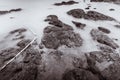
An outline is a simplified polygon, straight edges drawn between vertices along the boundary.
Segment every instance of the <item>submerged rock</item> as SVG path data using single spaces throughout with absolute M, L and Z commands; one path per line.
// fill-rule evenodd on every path
M 14 30 L 9 33 L 12 34 L 19 33 L 20 34 L 27 31 L 25 28 L 21 28 Z
M 93 39 L 102 44 L 107 45 L 115 49 L 119 47 L 113 40 L 106 35 L 104 34 L 100 31 L 96 29 L 92 29 L 90 33 L 93 38 Z

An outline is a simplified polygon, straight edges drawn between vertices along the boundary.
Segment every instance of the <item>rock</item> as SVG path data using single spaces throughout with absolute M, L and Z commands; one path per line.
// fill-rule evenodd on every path
M 99 79 L 100 80 L 115 80 L 113 79 L 118 80 L 120 79 L 119 75 L 120 73 L 119 69 L 120 69 L 118 66 L 120 65 L 119 60 L 120 62 L 120 58 L 118 53 L 112 52 L 108 51 L 110 52 L 106 51 L 93 51 L 91 52 L 87 53 L 89 54 L 85 54 L 87 60 L 88 66 L 88 68 L 84 69 L 89 71 L 98 77 Z
M 86 7 L 85 9 L 89 10 L 91 6 Z
M 63 56 L 63 53 L 61 51 L 58 50 L 52 51 L 48 54 L 55 58 L 56 61 L 60 61 L 62 56 Z
M 114 49 L 106 45 L 103 45 L 99 46 L 100 50 L 104 51 L 102 52 L 110 53 L 114 53 L 116 51 Z
M 100 31 L 96 29 L 92 29 L 90 33 L 93 38 L 93 39 L 102 44 L 107 45 L 113 48 L 114 49 L 118 48 L 119 46 L 110 38 L 106 35 L 104 34 Z
M 117 28 L 120 28 L 120 25 L 113 25 Z
M 65 5 L 69 5 L 78 4 L 78 2 L 74 1 L 66 1 L 68 2 L 63 1 L 60 3 L 55 3 L 54 5 L 58 6 Z
M 61 80 L 99 80 L 99 78 L 89 71 L 82 69 L 74 69 L 72 70 L 66 71 L 63 76 L 63 79 Z
M 52 28 L 47 27 L 46 30 L 48 28 L 47 32 L 49 30 L 50 30 L 49 33 L 45 33 L 43 38 L 42 41 L 42 42 L 45 46 L 45 47 L 49 48 L 56 49 L 60 46 L 63 45 L 65 45 L 69 47 L 74 47 L 72 46 L 80 47 L 82 45 L 82 41 L 83 41 L 79 34 L 75 33 L 71 30 L 66 31 L 66 30 L 63 29 L 65 28 L 60 28 L 62 29 L 55 27 L 50 27 Z
M 80 9 L 73 9 L 69 11 L 68 10 L 67 14 L 72 16 L 76 18 L 84 18 L 85 14 L 84 10 Z
M 6 14 L 10 12 L 8 11 L 0 11 L 0 15 Z
M 102 27 L 98 27 L 99 30 L 105 33 L 109 34 L 111 31 L 109 29 Z
M 82 29 L 84 29 L 86 25 L 87 24 L 79 23 L 81 22 L 72 21 L 73 25 L 74 23 L 76 27 Z
M 0 53 L 0 67 L 1 67 L 7 62 L 15 56 L 20 50 L 16 48 L 8 48 L 4 50 L 1 50 Z
M 46 17 L 48 18 L 46 19 L 44 20 L 46 21 L 53 21 L 58 20 L 58 17 L 55 15 L 50 15 Z
M 109 9 L 111 11 L 115 11 L 115 9 L 111 9 L 113 8 Z
M 8 10 L 2 11 L 0 11 L 0 15 L 8 14 L 8 13 L 21 11 L 23 9 L 19 8 L 17 9 L 13 9 L 6 11 Z
M 59 46 L 64 45 L 68 46 L 69 47 L 74 47 L 72 46 L 80 47 L 82 44 L 82 39 L 79 34 L 78 34 L 74 32 L 72 27 L 70 25 L 66 24 L 59 20 L 57 16 L 53 15 L 51 17 L 51 14 L 48 18 L 47 16 L 47 22 L 48 20 L 50 25 L 50 23 L 54 26 L 49 26 L 44 29 L 44 35 L 42 39 L 42 42 L 45 46 L 47 48 L 57 49 Z M 54 21 L 55 19 L 55 23 Z
M 87 60 L 88 66 L 87 70 L 91 72 L 96 75 L 99 79 L 100 80 L 106 80 L 106 78 L 102 75 L 100 70 L 99 69 L 96 65 L 96 60 L 90 56 L 89 57 L 86 53 L 85 55 Z
M 108 21 L 116 20 L 111 17 L 105 15 L 101 13 L 94 11 L 87 11 L 87 13 L 85 13 L 85 11 L 81 9 L 73 9 L 69 11 L 68 10 L 67 14 L 72 16 L 76 18 L 84 18 L 85 19 L 97 21 L 98 20 L 110 20 Z
M 39 51 L 36 50 L 32 47 L 28 49 L 23 52 L 23 53 L 25 56 L 23 60 L 24 61 L 22 61 L 18 63 L 17 63 L 15 59 L 13 62 L 12 62 L 2 70 L 1 69 L 0 74 L 1 80 L 37 80 L 37 77 L 41 76 L 38 74 L 38 66 L 40 66 L 41 62 L 41 53 L 40 55 Z
M 48 18 L 44 20 L 47 21 L 48 21 L 50 25 L 53 25 L 57 27 L 64 27 L 64 30 L 66 27 L 66 31 L 68 29 L 74 30 L 73 29 L 70 25 L 68 25 L 59 20 L 57 16 L 55 15 L 50 15 L 46 17 Z
M 111 21 L 114 20 L 114 19 L 108 16 L 98 12 L 94 11 L 88 11 L 85 16 L 84 18 L 90 20 L 96 20 L 94 21 L 101 20 L 107 20 Z
M 24 48 L 32 41 L 28 39 L 29 40 L 24 39 L 22 40 L 21 41 L 17 43 L 17 46 L 21 48 Z
M 27 31 L 25 28 L 21 28 L 14 30 L 9 33 L 12 34 L 19 33 L 20 34 Z
M 41 55 L 41 51 L 40 53 L 37 49 L 35 49 L 32 47 L 28 48 L 27 51 L 26 49 L 24 53 L 25 55 L 23 61 L 23 63 L 32 63 L 36 65 L 40 65 L 41 63 L 41 59 L 42 59 Z
M 120 75 L 119 77 L 120 71 L 120 66 L 119 68 L 120 64 L 119 62 L 116 62 L 112 64 L 107 68 L 103 71 L 102 72 L 103 75 L 106 76 L 107 80 L 120 80 Z
M 15 12 L 22 11 L 22 9 L 20 8 L 16 9 L 12 9 L 8 11 L 10 12 Z

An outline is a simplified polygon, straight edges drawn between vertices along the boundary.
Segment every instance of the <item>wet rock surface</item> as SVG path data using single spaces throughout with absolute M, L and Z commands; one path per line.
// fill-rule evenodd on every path
M 119 50 L 117 50 L 119 47 L 117 43 L 116 43 L 118 41 L 116 38 L 116 42 L 112 39 L 109 35 L 112 34 L 112 30 L 107 29 L 103 27 L 99 27 L 95 26 L 94 28 L 99 28 L 97 29 L 93 29 L 93 26 L 89 25 L 89 22 L 87 25 L 87 22 L 84 24 L 76 20 L 70 20 L 77 28 L 78 30 L 74 30 L 74 28 L 69 24 L 67 24 L 59 19 L 59 17 L 55 15 L 49 15 L 45 21 L 49 24 L 48 26 L 44 28 L 42 40 L 38 43 L 37 40 L 29 46 L 24 51 L 2 70 L 0 70 L 0 80 L 120 80 L 119 73 L 120 75 L 120 67 L 119 69 L 120 63 Z M 0 50 L 0 68 L 4 65 L 15 56 L 19 52 L 29 44 L 32 40 L 27 38 L 25 34 L 28 30 L 24 28 L 20 28 L 10 32 L 8 36 L 5 37 L 10 38 L 10 41 L 17 41 L 15 46 L 13 47 L 6 48 L 2 50 Z M 71 15 L 76 18 L 81 18 L 89 20 L 94 20 L 93 22 L 100 20 L 110 20 L 108 21 L 114 20 L 114 19 L 110 17 L 94 11 L 89 11 L 85 12 L 84 10 L 80 9 L 74 9 L 70 11 L 69 10 L 68 14 Z M 67 2 L 57 3 L 58 6 L 63 5 L 67 5 L 78 4 L 73 1 L 69 1 Z M 14 10 L 10 10 L 10 12 L 14 12 L 22 10 L 20 9 L 12 9 Z M 86 48 L 86 43 L 88 45 L 93 43 L 92 48 L 91 46 Z M 86 49 L 94 48 L 94 47 L 97 47 L 97 50 L 92 49 L 92 51 Z M 88 38 L 94 38 L 90 41 L 88 40 L 91 40 Z M 91 7 L 89 6 L 86 8 L 88 9 Z M 74 32 L 76 31 L 80 32 L 78 33 Z M 95 46 L 94 46 L 93 42 L 95 42 Z M 88 41 L 90 42 L 88 44 L 87 41 Z M 82 53 L 82 49 L 84 50 Z
M 99 42 L 99 40 L 100 40 L 102 44 L 97 47 L 99 47 L 99 51 L 84 52 L 83 56 L 78 56 L 83 53 L 82 52 L 78 52 L 77 56 L 73 46 L 77 47 L 81 47 L 82 43 L 82 38 L 78 34 L 74 32 L 73 28 L 69 25 L 64 23 L 58 19 L 58 17 L 54 15 L 49 15 L 51 16 L 47 17 L 46 21 L 51 22 L 50 24 L 51 26 L 46 27 L 44 30 L 44 34 L 42 39 L 42 43 L 38 44 L 37 42 L 36 45 L 33 44 L 23 51 L 19 56 L 3 69 L 0 72 L 0 74 L 1 80 L 115 80 L 113 79 L 119 80 L 119 63 L 120 59 L 119 54 L 114 49 L 118 47 L 114 41 L 102 32 L 97 29 L 95 29 L 91 30 L 91 35 L 93 39 Z M 15 56 L 17 52 L 28 44 L 31 40 L 27 39 L 21 39 L 17 44 L 18 48 L 11 48 L 3 50 L 0 53 L 0 65 L 4 65 L 6 61 L 8 61 Z M 24 33 L 24 30 L 18 29 L 11 32 L 14 34 Z M 61 45 L 65 45 L 68 47 L 60 50 L 57 50 Z M 44 49 L 44 45 L 48 50 L 46 51 L 42 51 L 42 49 Z M 38 49 L 39 45 L 43 46 L 42 47 L 42 48 Z M 56 23 L 53 23 L 55 19 Z M 49 50 L 49 49 L 53 49 L 54 50 Z M 74 50 L 72 52 L 71 48 L 72 49 Z
M 70 25 L 66 24 L 61 21 L 55 16 L 53 18 L 53 14 L 51 17 L 51 15 L 47 17 L 48 19 L 46 20 L 50 22 L 48 23 L 54 26 L 49 26 L 44 29 L 44 36 L 42 40 L 42 42 L 45 46 L 47 48 L 57 49 L 59 46 L 66 45 L 68 47 L 80 47 L 82 44 L 82 39 L 79 34 L 78 34 L 74 32 L 72 27 Z
M 90 33 L 93 38 L 93 39 L 102 44 L 108 45 L 109 46 L 115 49 L 119 47 L 113 40 L 106 35 L 100 31 L 96 29 L 92 29 Z
M 67 14 L 72 16 L 76 18 L 84 18 L 85 19 L 97 21 L 98 20 L 107 20 L 111 21 L 114 20 L 114 19 L 108 16 L 98 12 L 94 11 L 87 11 L 85 14 L 85 11 L 81 9 L 73 9 L 69 11 L 68 10 Z
M 53 5 L 60 6 L 65 5 L 69 5 L 78 4 L 78 2 L 74 1 L 66 1 L 68 2 L 63 1 L 60 3 L 56 3 Z

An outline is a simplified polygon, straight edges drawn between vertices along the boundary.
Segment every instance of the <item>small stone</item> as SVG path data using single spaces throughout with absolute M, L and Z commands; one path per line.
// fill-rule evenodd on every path
M 99 30 L 105 33 L 109 34 L 111 31 L 106 28 L 102 27 L 98 27 Z

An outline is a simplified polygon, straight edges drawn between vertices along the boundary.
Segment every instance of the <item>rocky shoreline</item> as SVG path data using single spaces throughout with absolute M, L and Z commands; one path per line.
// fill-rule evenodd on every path
M 35 36 L 30 36 L 29 30 L 25 28 L 20 28 L 10 31 L 7 35 L 4 40 L 8 40 L 12 42 L 15 42 L 15 46 L 11 47 L 8 47 L 4 49 L 0 50 L 0 68 L 7 64 L 10 60 L 12 60 L 9 64 L 2 69 L 0 71 L 0 80 L 120 80 L 119 73 L 120 75 L 120 59 L 119 52 L 120 46 L 117 42 L 119 39 L 114 40 L 110 35 L 112 32 L 110 28 L 106 28 L 103 26 L 97 26 L 94 28 L 90 26 L 86 23 L 81 22 L 80 20 L 82 19 L 93 22 L 94 24 L 98 22 L 99 21 L 103 21 L 103 23 L 106 21 L 113 21 L 117 23 L 115 18 L 111 17 L 96 11 L 90 10 L 86 11 L 82 9 L 76 8 L 75 8 L 65 12 L 66 16 L 72 17 L 71 24 L 69 24 L 60 19 L 59 15 L 51 14 L 47 15 L 45 20 L 43 22 L 48 23 L 46 27 L 44 28 L 42 37 L 40 41 L 34 40 L 33 44 L 32 42 L 24 51 L 23 49 L 30 43 Z M 90 37 L 94 43 L 95 42 L 98 50 L 90 51 L 91 52 L 86 51 L 82 52 L 81 50 L 85 42 L 83 35 L 85 34 L 79 32 L 87 32 L 89 35 L 86 35 L 86 37 L 90 36 Z M 64 1 L 60 3 L 55 3 L 54 6 L 57 6 L 78 4 L 78 2 L 72 1 L 64 2 Z M 13 12 L 21 11 L 23 9 L 19 8 L 21 9 L 14 9 L 7 11 L 0 12 L 1 15 Z M 117 24 L 112 27 L 115 28 L 119 29 L 119 25 Z M 14 57 L 22 50 L 23 50 L 19 56 L 18 55 L 15 59 Z M 91 28 L 86 31 L 87 27 Z M 92 42 L 87 44 L 88 45 L 92 44 Z M 78 32 L 75 30 L 77 28 Z M 2 45 L 2 41 L 0 41 L 1 43 Z M 98 0 L 93 0 L 96 1 Z

